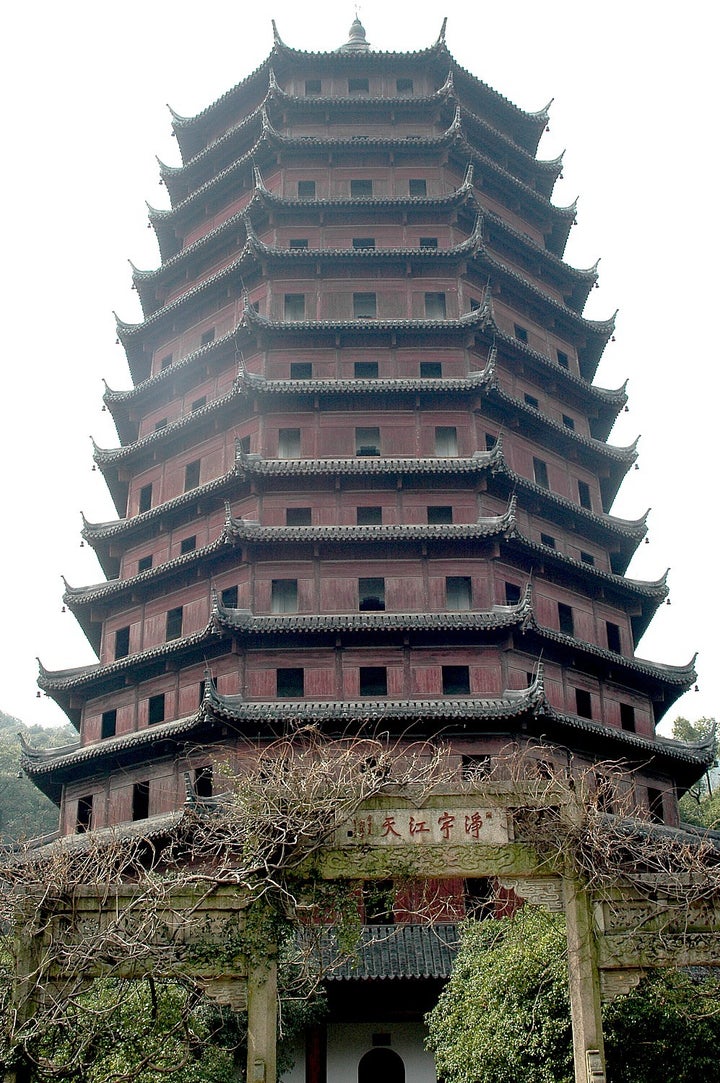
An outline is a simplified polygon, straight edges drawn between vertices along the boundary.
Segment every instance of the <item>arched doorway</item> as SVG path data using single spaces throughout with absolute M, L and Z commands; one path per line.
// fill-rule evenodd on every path
M 405 1083 L 405 1066 L 401 1056 L 391 1049 L 385 1048 L 374 1048 L 363 1055 L 358 1064 L 358 1083 Z

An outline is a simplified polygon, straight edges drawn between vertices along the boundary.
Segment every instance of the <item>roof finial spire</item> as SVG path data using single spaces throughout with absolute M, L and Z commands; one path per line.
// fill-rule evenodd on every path
M 351 52 L 355 53 L 364 52 L 368 52 L 370 47 L 366 39 L 366 32 L 359 18 L 359 9 L 357 3 L 355 6 L 355 17 L 350 29 L 348 41 L 343 45 L 339 47 L 338 52 Z

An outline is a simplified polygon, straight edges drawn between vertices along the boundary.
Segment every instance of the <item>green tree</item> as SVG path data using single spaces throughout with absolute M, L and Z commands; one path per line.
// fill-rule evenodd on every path
M 679 805 L 681 818 L 684 822 L 710 829 L 720 828 L 720 789 L 717 778 L 713 785 L 713 774 L 712 769 L 681 798 Z M 714 718 L 702 717 L 694 723 L 683 717 L 677 717 L 673 724 L 673 738 L 684 741 L 695 742 L 708 739 L 714 732 L 716 723 Z
M 29 744 L 38 748 L 56 747 L 76 742 L 78 738 L 77 731 L 70 725 L 58 727 L 43 727 L 37 724 L 27 725 L 17 718 L 0 711 L 0 842 L 12 843 L 56 831 L 58 824 L 58 808 L 32 782 L 20 773 L 20 733 Z
M 573 1080 L 571 1031 L 564 922 L 562 918 L 525 906 L 511 918 L 466 923 L 454 972 L 435 1009 L 428 1015 L 429 1047 L 435 1055 L 439 1074 L 449 1083 L 567 1083 Z M 633 992 L 605 1006 L 604 1021 L 609 1079 L 616 1083 L 655 1083 L 661 1064 L 663 1083 L 720 1083 L 720 988 L 716 981 L 684 971 L 662 971 L 644 980 Z

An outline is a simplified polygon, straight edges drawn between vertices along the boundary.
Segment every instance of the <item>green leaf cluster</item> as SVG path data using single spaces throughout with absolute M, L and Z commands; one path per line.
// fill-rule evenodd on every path
M 54 747 L 72 743 L 77 740 L 78 734 L 71 725 L 49 728 L 38 725 L 26 725 L 18 719 L 0 711 L 0 841 L 9 844 L 57 831 L 58 823 L 58 809 L 33 783 L 19 772 L 20 750 L 20 731 L 29 744 L 37 748 Z

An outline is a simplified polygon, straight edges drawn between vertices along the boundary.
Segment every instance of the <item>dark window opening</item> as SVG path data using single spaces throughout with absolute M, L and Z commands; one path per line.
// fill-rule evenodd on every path
M 353 317 L 359 319 L 371 319 L 376 317 L 377 313 L 377 302 L 375 293 L 361 292 L 353 293 Z
M 565 369 L 569 369 L 569 358 L 567 354 L 563 351 L 558 349 L 556 352 L 558 364 Z
M 471 609 L 472 605 L 472 591 L 471 578 L 468 576 L 452 576 L 445 579 L 446 609 L 454 611 L 466 611 Z
M 540 538 L 542 544 L 550 548 L 555 549 L 556 547 L 556 539 L 552 536 L 545 533 L 541 533 Z
M 595 778 L 597 807 L 601 811 L 610 814 L 614 812 L 615 798 L 615 792 L 612 780 L 606 775 L 598 773 Z
M 419 239 L 419 247 L 429 249 L 438 249 L 438 238 L 429 236 L 421 236 Z
M 493 434 L 489 433 L 485 433 L 485 445 L 486 451 L 492 451 L 497 443 L 497 436 Z
M 633 705 L 622 702 L 620 704 L 620 717 L 622 729 L 628 732 L 635 732 L 636 726 L 635 709 Z
M 290 378 L 294 380 L 307 379 L 311 379 L 313 374 L 312 371 L 312 362 L 292 362 L 290 365 Z
M 525 392 L 524 396 L 524 400 L 525 404 L 531 407 L 536 410 L 539 410 L 539 402 L 538 398 Z
M 592 699 L 589 691 L 583 689 L 575 688 L 576 711 L 579 716 L 588 719 L 592 719 Z
M 359 693 L 361 697 L 387 696 L 387 671 L 386 667 L 376 666 L 366 666 L 364 667 L 359 667 Z
M 380 456 L 380 430 L 376 427 L 360 427 L 355 429 L 355 454 L 358 456 Z
M 305 79 L 305 95 L 308 96 L 320 95 L 322 88 L 321 79 Z
M 396 80 L 396 90 L 398 94 L 413 94 L 413 79 L 403 77 Z
M 589 485 L 585 481 L 578 480 L 578 493 L 580 506 L 588 510 L 592 510 L 591 494 Z
M 187 492 L 198 487 L 200 483 L 200 474 L 201 460 L 196 460 L 187 464 L 185 468 L 184 491 Z
M 558 603 L 559 630 L 563 633 L 570 636 L 574 635 L 574 624 L 573 611 L 571 607 L 563 603 Z
M 359 610 L 364 612 L 385 610 L 385 578 L 375 577 L 358 578 L 358 606 Z
M 111 709 L 102 713 L 101 720 L 101 739 L 107 739 L 116 736 L 117 714 L 117 709 Z
M 664 823 L 663 792 L 659 789 L 654 787 L 648 786 L 648 802 L 650 817 L 653 822 L 660 823 Z
M 173 362 L 173 354 L 168 354 L 161 359 L 160 366 L 160 370 L 163 371 L 170 367 Z
M 366 361 L 362 362 L 354 362 L 354 378 L 377 378 L 379 374 L 379 365 L 377 361 Z
M 161 430 L 168 426 L 168 419 L 169 418 L 165 417 L 155 422 L 154 429 L 156 432 Z
M 84 833 L 92 829 L 93 795 L 91 794 L 79 798 L 77 806 L 76 824 L 75 833 Z
M 204 702 L 205 696 L 206 687 L 206 683 L 205 678 L 199 682 L 198 690 L 199 689 L 198 705 L 200 705 Z
M 236 585 L 221 590 L 221 602 L 224 607 L 230 609 L 234 609 L 238 608 L 238 586 Z
M 285 517 L 287 526 L 311 526 L 311 507 L 297 507 L 295 508 L 287 508 Z
M 591 554 L 585 551 L 580 550 L 580 558 L 581 562 L 591 566 L 595 566 L 595 557 Z
M 165 718 L 165 694 L 161 693 L 148 698 L 148 724 L 153 725 L 163 722 Z
M 316 196 L 316 182 L 313 180 L 300 180 L 298 183 L 298 198 L 301 200 L 314 200 Z
M 380 880 L 378 881 L 365 881 L 362 888 L 364 909 L 365 923 L 369 925 L 389 925 L 394 923 L 394 914 L 393 910 L 395 893 L 393 881 L 389 880 Z
M 443 525 L 452 524 L 453 520 L 453 506 L 428 506 L 426 512 L 428 525 Z
M 298 611 L 298 588 L 296 579 L 274 579 L 271 583 L 271 612 L 276 614 L 285 613 L 294 613 Z
M 139 494 L 138 510 L 140 514 L 146 512 L 151 509 L 152 501 L 152 483 L 150 483 L 141 487 Z
M 182 633 L 183 611 L 183 607 L 179 606 L 167 611 L 166 618 L 166 640 L 170 641 L 181 637 Z
M 195 412 L 203 408 L 207 403 L 207 396 L 202 396 L 192 402 L 191 407 L 191 412 Z
M 563 413 L 562 418 L 563 425 L 570 430 L 575 430 L 575 423 L 574 418 Z
M 458 452 L 457 428 L 453 426 L 436 426 L 434 433 L 434 448 L 436 456 L 445 457 L 457 456 Z
M 348 78 L 348 90 L 349 94 L 365 94 L 369 92 L 369 78 Z
M 384 1032 L 372 1033 L 372 1046 L 391 1046 L 391 1034 Z
M 511 606 L 519 604 L 521 597 L 521 589 L 519 585 L 506 581 L 504 585 L 505 593 L 505 604 Z
M 616 653 L 621 653 L 621 640 L 620 627 L 615 623 L 610 621 L 606 621 L 606 633 L 608 649 Z
M 442 362 L 420 362 L 420 378 L 442 378 Z
M 382 506 L 358 506 L 356 510 L 356 521 L 357 525 L 382 525 Z
M 535 457 L 533 457 L 533 473 L 535 483 L 544 488 L 550 490 L 547 466 L 546 462 Z
M 200 341 L 200 345 L 204 346 L 214 341 L 216 332 L 214 327 L 209 329 L 202 333 Z
M 352 239 L 352 245 L 353 249 L 361 250 L 364 249 L 375 249 L 376 245 L 374 237 L 358 237 Z
M 373 183 L 372 179 L 352 179 L 350 182 L 350 194 L 352 198 L 370 198 L 373 194 Z
M 284 295 L 284 319 L 288 321 L 293 321 L 304 320 L 305 316 L 305 294 L 288 293 Z
M 514 335 L 517 340 L 523 343 L 528 343 L 528 330 L 524 327 L 515 323 L 514 328 Z
M 445 319 L 446 315 L 446 298 L 444 292 L 426 292 L 424 296 L 425 308 L 425 316 L 429 319 Z
M 149 807 L 150 785 L 148 781 L 133 784 L 132 801 L 132 820 L 135 821 L 147 819 L 149 815 Z
M 442 666 L 442 690 L 444 695 L 460 695 L 469 694 L 470 688 L 469 666 L 449 665 L 451 666 Z
M 182 539 L 180 545 L 180 550 L 181 556 L 195 550 L 197 546 L 197 539 L 195 534 Z
M 130 652 L 130 626 L 125 626 L 115 631 L 114 652 L 114 656 L 115 660 L 124 658 L 128 656 Z
M 299 698 L 304 696 L 304 669 L 297 667 L 290 668 L 278 668 L 276 672 L 277 690 L 276 694 L 278 698 Z
M 426 179 L 418 178 L 411 178 L 409 181 L 409 193 L 410 197 L 423 198 L 427 196 L 427 183 Z
M 288 244 L 288 248 L 294 250 L 298 250 L 307 249 L 309 245 L 308 239 L 304 238 L 290 238 Z
M 300 429 L 280 429 L 278 433 L 278 457 L 282 459 L 295 458 L 300 457 L 301 449 L 301 434 Z
M 197 798 L 206 799 L 213 797 L 213 768 L 211 764 L 195 769 L 194 774 L 194 788 Z
M 249 454 L 251 449 L 251 439 L 249 435 L 239 438 L 238 445 L 241 453 L 245 455 Z
M 494 915 L 494 898 L 493 881 L 488 878 L 470 878 L 465 880 L 464 891 L 466 916 L 475 920 L 482 920 Z

